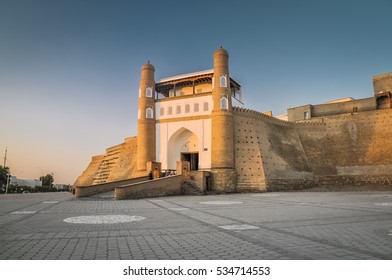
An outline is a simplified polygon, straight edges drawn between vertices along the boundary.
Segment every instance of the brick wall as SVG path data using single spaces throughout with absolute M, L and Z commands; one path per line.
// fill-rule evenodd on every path
M 105 154 L 93 157 L 92 160 L 86 169 L 78 178 L 74 184 L 74 186 L 90 186 L 90 185 L 129 179 L 140 175 L 136 169 L 137 137 L 130 137 L 125 139 L 124 143 L 108 148 Z
M 313 119 L 307 122 L 294 123 L 278 120 L 251 110 L 235 108 L 234 113 L 235 155 L 235 166 L 238 176 L 238 191 L 286 190 L 310 187 L 321 184 L 392 185 L 392 110 L 388 109 L 340 115 Z
M 311 166 L 309 164 L 294 123 L 279 120 L 255 111 L 237 108 L 235 108 L 234 128 L 235 132 L 235 163 L 238 176 L 238 191 L 260 191 L 280 189 L 287 189 L 312 186 L 315 184 Z M 305 125 L 318 128 L 319 124 Z
M 318 180 L 319 184 L 329 184 L 332 182 L 340 184 L 381 184 L 392 185 L 392 110 L 388 109 L 358 113 L 348 114 L 323 118 L 322 120 L 325 125 L 324 129 L 312 131 L 302 129 L 298 130 L 304 147 L 307 153 L 308 159 Z
M 92 195 L 109 191 L 113 191 L 116 187 L 131 184 L 148 180 L 149 176 L 141 176 L 143 177 L 138 177 L 130 179 L 117 181 L 93 185 L 85 186 L 75 186 L 74 189 L 75 195 L 77 198 L 82 197 L 84 197 Z
M 74 184 L 74 186 L 77 186 L 92 185 L 95 177 L 98 171 L 104 157 L 104 155 L 101 155 L 97 156 L 93 156 L 91 161 L 87 167 L 83 172 L 77 179 Z
M 115 198 L 119 200 L 124 199 L 133 199 L 154 197 L 175 195 L 179 195 L 184 193 L 182 186 L 183 179 L 182 175 L 175 175 L 157 179 L 144 181 L 143 182 L 126 185 L 119 186 L 115 188 Z

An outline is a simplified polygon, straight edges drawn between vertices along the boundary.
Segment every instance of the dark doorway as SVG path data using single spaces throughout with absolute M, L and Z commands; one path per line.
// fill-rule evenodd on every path
M 198 170 L 198 162 L 199 160 L 198 155 L 199 155 L 196 151 L 196 153 L 181 153 L 181 159 L 182 161 L 186 161 L 190 162 L 190 169 L 191 171 Z

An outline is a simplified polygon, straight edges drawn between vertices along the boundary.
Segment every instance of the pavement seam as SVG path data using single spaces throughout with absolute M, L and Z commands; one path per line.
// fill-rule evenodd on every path
M 249 238 L 245 236 L 242 234 L 238 234 L 234 231 L 224 229 L 217 226 L 216 225 L 215 230 L 219 232 L 223 232 L 232 236 L 238 238 L 242 240 L 262 247 L 272 251 L 280 253 L 290 258 L 297 259 L 303 259 L 307 258 L 299 254 L 295 254 L 289 251 L 285 250 L 280 247 L 271 245 L 271 244 L 264 242 L 254 238 Z M 167 208 L 161 207 L 169 211 L 175 212 L 179 215 L 184 216 L 191 219 L 199 222 L 208 226 L 211 226 L 211 224 L 198 219 L 191 216 L 187 215 L 188 211 L 177 211 L 169 210 L 169 208 Z M 208 214 L 213 216 L 220 217 L 220 216 L 214 214 L 208 213 L 203 212 L 205 211 L 200 210 L 196 210 L 193 208 L 187 207 L 192 211 L 196 211 L 200 212 L 204 214 Z M 179 204 L 173 202 L 169 202 L 165 201 L 166 203 L 170 203 L 179 206 L 184 207 Z M 233 219 L 229 218 L 223 217 L 224 219 L 234 221 Z M 244 222 L 240 222 L 241 224 Z
M 306 239 L 307 240 L 325 245 L 331 246 L 339 249 L 343 248 L 346 250 L 363 254 L 382 259 L 386 259 L 390 258 L 390 256 L 382 254 L 370 252 L 366 250 L 360 249 L 353 247 L 341 244 L 338 244 L 321 239 L 306 236 L 294 233 L 289 232 L 281 229 L 267 227 L 262 225 L 256 225 L 263 229 L 282 234 L 285 234 L 290 236 L 294 236 L 298 238 Z M 234 218 L 229 218 L 232 220 L 237 222 L 238 223 L 243 223 L 243 222 L 239 220 Z M 218 216 L 216 217 L 228 218 L 221 215 L 208 213 L 208 214 Z M 204 212 L 203 210 L 199 210 L 199 211 Z

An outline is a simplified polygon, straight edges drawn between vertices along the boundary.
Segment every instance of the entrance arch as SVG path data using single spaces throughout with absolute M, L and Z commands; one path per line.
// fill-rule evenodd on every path
M 176 169 L 176 162 L 182 160 L 190 161 L 191 165 L 191 170 L 198 170 L 199 154 L 199 141 L 197 137 L 194 133 L 187 129 L 182 127 L 176 132 L 171 136 L 168 145 L 168 169 Z

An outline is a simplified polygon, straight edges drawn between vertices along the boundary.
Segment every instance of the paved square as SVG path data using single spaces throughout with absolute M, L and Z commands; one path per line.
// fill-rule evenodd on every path
M 113 259 L 314 259 L 392 259 L 392 192 L 283 192 L 274 193 L 162 197 L 155 199 L 130 200 L 116 201 L 108 194 L 76 200 L 70 193 L 17 194 L 0 196 L 0 259 L 62 259 Z

